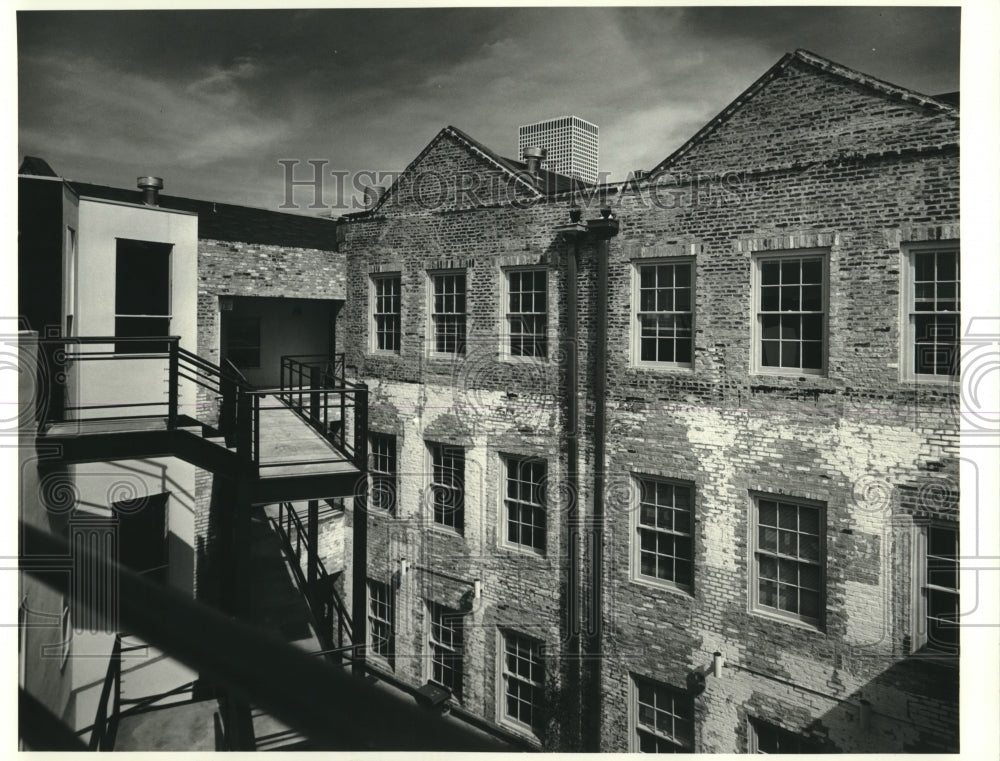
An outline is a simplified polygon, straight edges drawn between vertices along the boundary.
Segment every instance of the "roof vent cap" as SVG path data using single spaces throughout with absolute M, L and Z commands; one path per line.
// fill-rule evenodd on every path
M 527 166 L 527 171 L 532 175 L 537 175 L 541 164 L 545 159 L 547 155 L 547 149 L 540 147 L 525 147 L 523 154 L 524 160 Z
M 158 206 L 158 193 L 164 186 L 164 182 L 162 178 L 151 176 L 142 176 L 137 178 L 137 187 L 143 192 L 143 204 L 150 206 Z

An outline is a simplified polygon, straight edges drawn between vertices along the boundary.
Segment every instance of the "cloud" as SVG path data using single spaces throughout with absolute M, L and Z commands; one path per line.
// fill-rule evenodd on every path
M 121 70 L 90 58 L 53 54 L 22 58 L 21 105 L 21 140 L 41 151 L 56 148 L 61 154 L 76 154 L 84 161 L 141 162 L 144 166 L 189 167 L 242 159 L 273 144 L 290 133 L 289 125 L 283 118 L 262 116 L 242 87 L 259 69 L 251 59 L 238 60 L 229 68 L 210 68 L 198 78 L 190 81 L 159 78 Z

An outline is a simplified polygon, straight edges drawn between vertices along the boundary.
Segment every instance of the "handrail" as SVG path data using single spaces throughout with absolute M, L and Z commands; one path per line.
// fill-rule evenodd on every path
M 511 751 L 511 745 L 420 709 L 410 700 L 375 687 L 313 657 L 273 635 L 195 601 L 175 589 L 154 584 L 98 552 L 81 545 L 72 551 L 81 565 L 107 578 L 119 578 L 120 619 L 129 631 L 205 677 L 264 710 L 309 738 L 314 748 L 350 750 Z M 20 521 L 22 557 L 69 557 L 70 547 L 66 540 Z M 70 594 L 70 574 L 52 574 L 47 566 L 25 563 L 21 571 L 63 594 Z M 393 716 L 393 732 L 385 733 L 385 716 Z
M 248 388 L 252 388 L 252 385 L 241 370 L 228 358 L 223 359 L 223 367 L 230 371 L 242 384 Z
M 88 747 L 90 751 L 110 751 L 114 749 L 120 715 L 121 697 L 121 659 L 122 647 L 120 634 L 116 634 L 101 693 Z M 108 702 L 113 696 L 113 701 L 110 707 L 110 716 Z
M 225 438 L 227 446 L 235 446 L 237 455 L 255 474 L 259 474 L 261 445 L 261 399 L 271 394 L 285 403 L 360 469 L 364 469 L 367 431 L 367 385 L 347 381 L 343 376 L 344 355 L 289 355 L 282 358 L 280 388 L 254 389 L 240 370 L 227 357 L 220 366 L 180 346 L 180 336 L 119 337 L 115 336 L 57 336 L 35 339 L 41 348 L 39 360 L 45 370 L 39 377 L 51 379 L 47 387 L 48 398 L 38 421 L 39 428 L 67 420 L 67 412 L 106 410 L 97 417 L 117 419 L 116 410 L 146 408 L 165 408 L 168 430 L 175 430 L 180 422 L 180 397 L 182 380 L 204 389 L 219 402 L 217 421 L 212 423 Z M 94 403 L 69 405 L 65 396 L 65 372 L 60 371 L 68 361 L 106 360 L 166 360 L 167 394 L 156 401 Z M 134 353 L 120 350 L 122 346 L 145 346 L 162 343 L 167 351 Z M 111 351 L 81 352 L 66 348 L 76 346 L 112 345 Z M 353 426 L 354 440 L 348 438 L 348 429 Z M 317 359 L 305 364 L 304 359 Z
M 337 652 L 346 651 L 343 645 L 346 633 L 347 640 L 353 640 L 353 621 L 333 583 L 333 579 L 316 551 L 317 575 L 315 587 L 310 589 L 301 568 L 301 550 L 304 545 L 308 556 L 311 545 L 308 532 L 296 510 L 291 502 L 281 502 L 279 506 L 279 512 L 276 526 L 299 585 L 306 590 L 305 598 L 313 616 L 319 626 L 321 640 L 325 646 L 332 648 L 334 644 L 332 613 L 337 615 Z M 330 593 L 328 598 L 316 599 L 319 591 Z M 293 548 L 291 532 L 294 524 L 295 531 L 295 544 Z M 327 602 L 331 603 L 333 609 L 327 613 L 324 606 Z

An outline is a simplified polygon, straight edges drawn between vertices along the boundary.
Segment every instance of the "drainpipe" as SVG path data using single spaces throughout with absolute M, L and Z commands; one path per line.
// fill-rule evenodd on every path
M 564 334 L 566 347 L 566 404 L 565 433 L 567 445 L 567 477 L 569 500 L 567 515 L 569 564 L 566 597 L 567 642 L 566 653 L 568 660 L 566 694 L 578 698 L 581 694 L 581 633 L 582 627 L 580 598 L 581 572 L 581 529 L 579 491 L 579 475 L 578 348 L 578 333 L 577 268 L 581 237 L 587 233 L 587 226 L 580 222 L 581 210 L 575 205 L 570 208 L 570 224 L 557 227 L 556 232 L 564 239 L 573 243 L 573 247 L 566 260 L 565 286 L 567 297 L 567 315 Z M 582 700 L 575 711 L 575 736 L 582 739 L 584 728 Z M 578 746 L 572 750 L 583 750 Z
M 591 695 L 593 715 L 588 727 L 590 731 L 590 751 L 599 753 L 601 732 L 600 711 L 602 691 L 603 605 L 604 505 L 605 469 L 606 376 L 607 372 L 606 352 L 608 308 L 608 262 L 611 238 L 619 233 L 619 222 L 611 216 L 611 208 L 601 208 L 602 219 L 587 221 L 587 228 L 598 239 L 596 252 L 598 268 L 595 312 L 596 322 L 593 371 L 594 405 L 594 482 L 591 559 L 592 563 L 590 579 L 591 584 L 588 658 L 591 663 Z

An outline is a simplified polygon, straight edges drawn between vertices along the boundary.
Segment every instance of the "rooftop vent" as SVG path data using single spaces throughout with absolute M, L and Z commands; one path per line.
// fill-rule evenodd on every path
M 527 167 L 527 171 L 532 175 L 537 175 L 540 168 L 540 164 L 544 161 L 547 155 L 547 149 L 539 147 L 528 147 L 524 149 L 523 157 Z
M 150 176 L 137 177 L 137 185 L 143 194 L 143 204 L 150 206 L 158 206 L 158 192 L 165 186 L 162 178 Z

